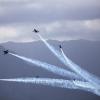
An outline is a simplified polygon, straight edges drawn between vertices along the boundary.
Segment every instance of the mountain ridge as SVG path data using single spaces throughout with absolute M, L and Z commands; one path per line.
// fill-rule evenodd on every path
M 99 100 L 99 97 L 91 93 L 79 90 L 73 90 L 58 88 L 54 88 L 46 86 L 31 84 L 14 83 L 10 82 L 0 82 L 0 96 L 2 99 L 3 100 L 20 100 L 20 98 L 24 100 L 32 100 L 35 98 L 37 98 L 37 100 L 42 100 L 40 99 L 47 100 L 65 100 L 63 99 L 68 98 L 71 100 L 88 100 L 92 98 L 92 100 Z M 64 51 L 67 56 L 74 62 L 79 65 L 80 65 L 80 67 L 100 77 L 100 42 L 81 41 L 65 42 L 61 43 L 61 42 L 50 41 L 48 42 L 56 48 L 56 49 L 60 51 L 59 46 L 59 44 L 61 44 Z M 5 55 L 1 54 L 0 57 L 0 78 L 10 78 L 35 77 L 38 75 L 41 79 L 41 77 L 50 78 L 59 78 L 68 79 L 70 78 L 65 78 L 52 73 L 34 65 L 28 63 L 24 61 L 9 54 Z M 41 41 L 39 42 L 25 44 L 17 43 L 11 43 L 11 42 L 4 44 L 0 44 L 1 45 L 5 47 L 5 49 L 8 49 L 15 52 L 16 54 L 24 56 L 29 58 L 38 60 L 51 64 L 55 65 L 59 67 L 66 68 L 67 70 L 67 67 L 62 64 L 51 52 Z M 3 51 L 0 48 L 1 52 Z M 6 98 L 5 96 L 6 93 Z

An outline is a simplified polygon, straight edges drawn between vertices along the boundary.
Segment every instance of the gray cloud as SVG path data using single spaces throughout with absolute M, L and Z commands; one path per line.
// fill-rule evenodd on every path
M 100 1 L 98 0 L 83 0 L 85 1 L 77 0 L 53 0 L 0 0 L 0 27 L 5 27 L 6 32 L 10 30 L 7 28 L 6 30 L 6 27 L 12 27 L 12 29 L 16 30 L 14 37 L 8 37 L 10 39 L 7 39 L 8 34 L 7 36 L 6 34 L 8 33 L 3 33 L 6 35 L 1 35 L 0 36 L 4 41 L 13 40 L 18 40 L 23 41 L 32 40 L 32 35 L 31 31 L 33 26 L 37 27 L 41 30 L 41 34 L 45 36 L 47 39 L 48 37 L 50 38 L 62 40 L 71 39 L 81 39 L 96 40 L 100 40 L 100 34 L 99 36 L 100 30 L 99 31 L 100 25 L 100 10 L 99 12 L 100 6 Z M 0 31 L 0 35 L 1 34 L 2 31 Z
M 51 21 L 67 19 L 68 20 L 78 20 L 95 19 L 100 18 L 100 10 L 99 12 L 100 6 L 100 1 L 98 0 L 85 0 L 80 2 L 80 0 L 76 0 L 73 2 L 72 2 L 73 0 L 69 1 L 61 0 L 57 1 L 59 0 L 52 1 L 52 0 L 45 1 L 47 0 L 41 0 L 43 1 L 39 0 L 36 1 L 32 0 L 34 1 L 28 0 L 30 1 L 24 0 L 20 1 L 14 0 L 17 2 L 15 2 L 11 0 L 11 1 L 9 4 L 8 2 L 3 4 L 4 6 L 4 12 L 5 12 L 3 16 L 0 16 L 0 22 L 3 23 L 7 23 L 24 22 L 36 22 L 40 23 L 40 22 L 44 23 L 45 22 L 51 22 Z
M 66 22 L 64 19 L 64 21 L 52 23 L 45 26 L 44 25 L 45 29 L 44 33 L 47 33 L 47 38 L 49 37 L 53 37 L 51 38 L 56 39 L 58 37 L 59 40 L 65 40 L 80 39 L 95 40 L 100 40 L 100 19 L 96 19 L 98 20 L 90 20 L 74 21 L 70 21 L 66 20 Z

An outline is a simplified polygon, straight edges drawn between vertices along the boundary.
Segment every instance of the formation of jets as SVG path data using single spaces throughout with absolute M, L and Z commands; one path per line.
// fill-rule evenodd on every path
M 3 53 L 5 55 L 9 53 L 9 50 L 4 50 Z M 40 31 L 36 29 L 35 29 L 31 32 L 38 33 Z M 62 47 L 60 44 L 59 46 L 60 50 Z M 36 77 L 38 77 L 37 75 Z
M 9 54 L 10 51 L 8 50 L 3 50 L 3 54 L 5 55 Z M 31 32 L 38 33 L 39 31 L 40 30 L 35 29 Z M 60 44 L 59 46 L 60 50 L 62 47 Z M 36 77 L 37 78 L 39 78 L 38 74 Z

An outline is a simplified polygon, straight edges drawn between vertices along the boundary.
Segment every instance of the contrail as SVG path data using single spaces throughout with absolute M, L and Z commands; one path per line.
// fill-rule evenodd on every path
M 0 81 L 7 81 L 12 82 L 27 83 L 38 84 L 50 86 L 55 87 L 65 88 L 72 89 L 77 89 L 91 92 L 96 94 L 100 96 L 100 93 L 98 92 L 95 93 L 96 89 L 95 91 L 95 87 L 93 87 L 90 83 L 86 82 L 76 81 L 78 80 L 75 81 L 71 80 L 57 79 L 43 78 L 17 78 L 13 79 L 0 79 Z M 81 84 L 83 85 L 80 85 Z
M 82 69 L 77 65 L 70 60 L 69 61 L 68 57 L 66 57 L 62 49 L 61 50 L 62 54 L 52 46 L 39 34 L 38 35 L 40 38 L 49 49 L 58 59 L 68 67 L 77 74 L 81 76 L 79 77 L 82 77 L 82 79 L 86 79 L 85 80 L 90 82 L 94 84 L 97 88 L 100 88 L 100 85 L 96 83 L 97 82 L 99 82 L 100 83 L 98 79 L 94 79 L 97 77 L 95 75 L 95 78 L 93 78 L 93 74 L 91 77 L 90 73 Z M 94 82 L 95 80 L 96 82 Z
M 8 53 L 10 54 L 21 59 L 25 61 L 33 64 L 37 66 L 45 69 L 51 72 L 64 77 L 68 77 L 76 79 L 81 79 L 78 75 L 72 72 L 68 71 L 64 69 L 50 64 L 36 60 L 31 59 L 29 58 L 25 58 L 27 57 L 16 55 L 18 54 Z
M 93 84 L 99 89 L 100 89 L 100 80 L 95 76 L 94 76 L 85 70 L 83 69 L 79 66 L 70 60 L 65 54 L 62 49 L 61 47 L 61 50 L 62 54 L 66 61 L 71 70 L 72 70 L 78 74 L 82 77 L 89 82 Z

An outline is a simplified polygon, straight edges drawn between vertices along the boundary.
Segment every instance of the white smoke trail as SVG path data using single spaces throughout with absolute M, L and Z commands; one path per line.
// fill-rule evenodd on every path
M 96 84 L 94 85 L 98 88 L 100 88 L 100 85 L 96 83 L 98 83 L 99 82 L 100 83 L 99 81 L 97 77 L 96 79 L 96 75 L 94 79 L 92 74 L 92 76 L 91 77 L 90 73 L 82 69 L 77 65 L 74 63 L 69 59 L 67 58 L 69 57 L 66 57 L 62 49 L 61 50 L 62 54 L 52 46 L 39 34 L 38 35 L 40 38 L 49 49 L 60 61 L 66 65 L 68 66 L 66 67 L 68 67 L 77 74 L 81 76 L 79 77 L 81 77 L 87 81 L 92 82 L 90 83 Z M 63 55 L 63 56 L 62 57 L 62 55 Z M 97 82 L 94 82 L 95 81 Z
M 61 50 L 62 54 L 66 61 L 71 70 L 73 70 L 74 71 L 86 80 L 92 84 L 94 84 L 99 90 L 100 88 L 100 80 L 95 76 L 94 76 L 85 70 L 81 68 L 79 67 L 81 66 L 79 66 L 70 60 L 64 53 L 62 49 Z
M 57 50 L 52 46 L 39 34 L 37 34 L 39 37 L 43 42 L 49 49 L 60 61 L 66 65 L 66 61 L 65 60 L 62 56 L 61 52 L 60 52 Z
M 82 79 L 74 73 L 66 70 L 64 69 L 50 64 L 36 60 L 35 60 L 21 56 L 11 53 L 8 53 L 23 60 L 33 64 L 37 66 L 45 69 L 56 74 L 64 77 L 68 77 L 76 79 Z
M 43 78 L 17 78 L 13 79 L 0 79 L 0 81 L 6 81 L 24 83 L 30 83 L 37 84 L 46 85 L 54 87 L 58 87 L 72 89 L 78 89 L 88 91 L 96 94 L 100 96 L 100 95 L 99 91 L 98 93 L 99 94 L 95 93 L 95 87 L 93 87 L 90 83 L 86 82 L 76 81 L 78 80 L 75 81 L 71 80 L 57 79 Z

